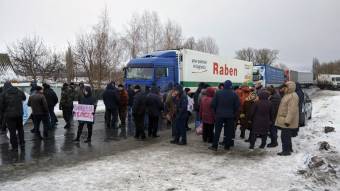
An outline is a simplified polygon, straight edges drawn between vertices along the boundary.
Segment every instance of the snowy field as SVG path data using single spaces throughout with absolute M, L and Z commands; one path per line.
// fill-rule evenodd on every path
M 292 156 L 284 157 L 276 156 L 281 148 L 276 148 L 263 150 L 257 149 L 253 151 L 248 150 L 248 145 L 242 140 L 237 139 L 235 148 L 230 151 L 219 150 L 216 154 L 206 148 L 210 145 L 201 142 L 201 138 L 193 134 L 189 135 L 189 146 L 177 146 L 169 144 L 169 140 L 165 140 L 160 144 L 121 153 L 109 157 L 99 158 L 95 161 L 91 161 L 68 168 L 61 168 L 46 172 L 38 172 L 24 179 L 17 181 L 9 181 L 0 183 L 0 190 L 13 190 L 17 191 L 42 190 L 56 191 L 63 190 L 160 190 L 168 191 L 183 190 L 204 190 L 208 191 L 227 190 L 234 191 L 253 190 L 289 191 L 310 190 L 340 190 L 340 183 L 336 175 L 340 173 L 339 169 L 336 165 L 340 163 L 339 147 L 340 143 L 340 120 L 339 116 L 340 108 L 340 92 L 324 91 L 318 91 L 313 99 L 313 117 L 306 126 L 301 129 L 298 137 L 294 139 L 294 152 Z M 330 145 L 329 150 L 319 151 L 319 145 L 320 141 L 327 141 Z M 327 134 L 323 131 L 325 126 L 334 126 L 336 131 Z

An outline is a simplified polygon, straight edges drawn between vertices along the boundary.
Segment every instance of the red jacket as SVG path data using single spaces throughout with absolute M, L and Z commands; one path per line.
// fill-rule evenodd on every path
M 212 124 L 214 124 L 215 120 L 215 114 L 211 106 L 211 103 L 213 98 L 215 94 L 215 89 L 211 87 L 209 87 L 206 91 L 206 96 L 202 97 L 201 100 L 199 113 L 203 123 Z

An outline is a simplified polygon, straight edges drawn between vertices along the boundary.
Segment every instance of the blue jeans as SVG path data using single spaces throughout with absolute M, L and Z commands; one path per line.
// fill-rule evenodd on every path
M 199 117 L 199 112 L 197 111 L 195 111 L 195 127 L 196 129 L 199 125 L 200 127 L 201 122 L 200 115 Z
M 223 127 L 224 127 L 224 137 L 223 141 L 225 145 L 225 147 L 228 147 L 232 146 L 233 141 L 233 137 L 235 120 L 234 118 L 217 118 L 215 124 L 215 132 L 213 142 L 213 147 L 218 148 L 218 145 L 221 132 Z

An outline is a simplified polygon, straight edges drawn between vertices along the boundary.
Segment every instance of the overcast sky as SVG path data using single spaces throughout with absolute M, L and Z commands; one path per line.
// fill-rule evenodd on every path
M 276 49 L 280 51 L 280 62 L 299 70 L 310 70 L 313 56 L 317 57 L 321 61 L 340 59 L 340 0 L 334 0 L 121 0 L 4 0 L 0 0 L 0 52 L 6 52 L 6 46 L 28 35 L 38 35 L 42 37 L 46 44 L 58 50 L 65 49 L 68 42 L 74 42 L 75 36 L 90 29 L 92 25 L 96 23 L 101 12 L 107 6 L 112 25 L 118 33 L 123 30 L 125 24 L 134 12 L 141 12 L 145 10 L 156 11 L 164 22 L 169 18 L 177 22 L 182 26 L 184 37 L 192 36 L 197 37 L 210 36 L 215 38 L 220 49 L 220 55 L 234 58 L 236 50 L 247 47 Z

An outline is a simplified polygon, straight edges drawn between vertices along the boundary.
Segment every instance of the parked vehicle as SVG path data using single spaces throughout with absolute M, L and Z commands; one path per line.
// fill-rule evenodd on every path
M 328 74 L 320 74 L 318 75 L 317 84 L 320 88 L 321 89 L 336 89 L 340 88 L 340 75 Z
M 302 106 L 302 112 L 301 110 L 299 117 L 300 117 L 299 124 L 300 122 L 300 126 L 305 126 L 308 119 L 309 121 L 312 117 L 312 101 L 306 92 L 305 94 L 304 92 L 304 102 Z
M 267 65 L 257 65 L 253 67 L 253 81 L 254 83 L 261 82 L 261 84 L 265 87 L 272 85 L 275 87 L 277 87 L 283 84 L 284 82 L 284 71 L 281 69 L 277 68 Z
M 300 83 L 301 85 L 305 87 L 309 87 L 313 85 L 313 73 L 311 72 L 300 72 L 292 70 L 285 70 L 285 81 L 292 81 Z
M 252 83 L 252 73 L 253 63 L 235 59 L 226 59 L 215 55 L 187 49 L 183 49 L 179 50 L 171 50 L 159 51 L 147 54 L 141 57 L 130 60 L 125 69 L 125 85 L 133 85 L 150 86 L 155 83 L 162 91 L 166 90 L 169 83 L 173 84 L 178 83 L 185 87 L 190 87 L 193 91 L 201 81 L 209 84 L 212 86 L 218 86 L 218 84 L 228 79 L 232 81 L 234 85 L 239 85 L 245 82 Z

